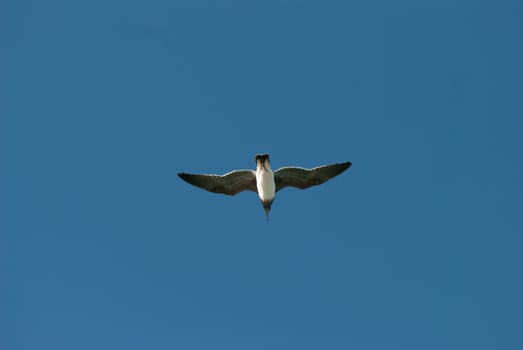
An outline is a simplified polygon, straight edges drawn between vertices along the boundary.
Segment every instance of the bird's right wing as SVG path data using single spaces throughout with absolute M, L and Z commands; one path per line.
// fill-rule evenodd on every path
M 312 186 L 319 185 L 340 174 L 350 167 L 353 164 L 350 162 L 343 163 L 340 163 L 316 167 L 311 169 L 296 167 L 284 167 L 277 170 L 274 173 L 276 185 L 276 192 L 287 186 L 295 187 L 301 189 L 305 189 Z
M 254 170 L 235 170 L 223 175 L 205 174 L 196 174 L 178 173 L 179 177 L 188 183 L 214 193 L 218 193 L 230 195 L 234 195 L 245 190 L 257 192 L 256 181 L 256 176 Z

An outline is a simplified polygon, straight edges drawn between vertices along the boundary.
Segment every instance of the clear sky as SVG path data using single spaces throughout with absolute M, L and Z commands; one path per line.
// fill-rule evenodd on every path
M 0 349 L 63 349 L 523 349 L 523 4 L 520 0 L 474 1 L 196 1 L 65 1 L 7 0 L 0 2 Z M 354 166 L 325 185 L 304 191 L 289 188 L 278 193 L 268 224 L 256 195 L 250 192 L 231 197 L 209 193 L 182 182 L 176 172 L 215 173 L 254 167 L 255 153 L 270 152 L 273 168 L 290 165 L 309 167 L 351 160 Z

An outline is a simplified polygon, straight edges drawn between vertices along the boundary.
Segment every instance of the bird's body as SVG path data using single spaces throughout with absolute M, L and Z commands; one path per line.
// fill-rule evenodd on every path
M 195 174 L 179 173 L 178 176 L 188 183 L 212 192 L 230 195 L 234 195 L 242 191 L 247 190 L 257 192 L 266 214 L 267 221 L 271 206 L 277 192 L 283 188 L 289 186 L 302 189 L 321 184 L 338 175 L 350 167 L 353 163 L 349 162 L 333 164 L 309 169 L 298 167 L 284 167 L 277 170 L 273 171 L 270 165 L 270 159 L 268 154 L 260 154 L 255 156 L 256 164 L 256 171 L 250 170 L 235 170 L 223 175 L 203 174 Z
M 271 168 L 268 158 L 266 159 L 261 159 L 257 160 L 256 181 L 258 193 L 260 200 L 265 201 L 273 201 L 275 194 L 275 186 L 274 173 Z
M 274 199 L 276 191 L 274 173 L 271 168 L 268 156 L 266 158 L 260 157 L 256 157 L 256 161 L 257 165 L 256 170 L 256 183 L 259 197 L 263 206 L 268 220 L 268 217 L 272 203 Z

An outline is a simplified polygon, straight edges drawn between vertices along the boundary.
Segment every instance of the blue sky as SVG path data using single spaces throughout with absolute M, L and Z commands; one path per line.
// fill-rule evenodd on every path
M 522 223 L 523 9 L 521 1 L 281 1 L 277 2 L 205 1 L 19 1 L 1 2 L 0 6 L 0 349 L 37 349 L 521 349 L 523 345 L 523 227 Z M 308 167 L 351 160 L 353 168 L 325 185 L 304 191 L 286 189 L 277 194 L 268 224 L 257 197 L 252 192 L 229 197 L 204 192 L 179 180 L 176 172 L 225 173 L 235 168 L 254 168 L 254 153 L 270 152 L 273 166 L 295 165 Z

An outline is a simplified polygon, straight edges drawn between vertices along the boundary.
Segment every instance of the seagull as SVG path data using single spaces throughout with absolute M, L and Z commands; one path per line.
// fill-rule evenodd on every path
M 216 193 L 230 195 L 235 195 L 243 191 L 252 191 L 257 193 L 265 212 L 268 221 L 272 203 L 277 192 L 286 187 L 294 187 L 300 189 L 304 189 L 324 183 L 340 174 L 349 168 L 352 164 L 351 161 L 315 167 L 310 169 L 299 167 L 283 167 L 273 171 L 270 165 L 270 159 L 269 154 L 255 154 L 256 171 L 248 169 L 246 170 L 234 170 L 223 175 L 207 174 L 198 174 L 178 173 L 177 175 L 183 180 L 190 184 L 211 192 Z

